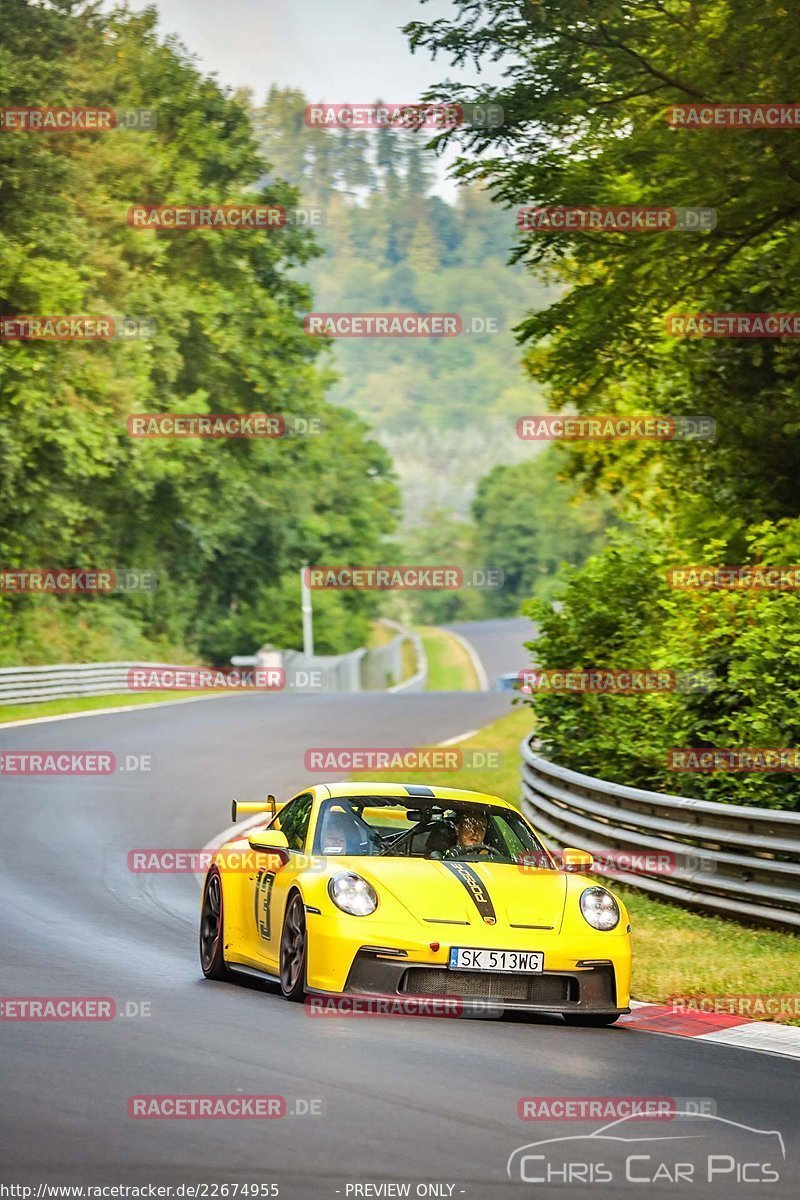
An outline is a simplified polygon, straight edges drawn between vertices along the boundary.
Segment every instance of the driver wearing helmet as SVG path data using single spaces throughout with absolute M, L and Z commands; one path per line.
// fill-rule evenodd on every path
M 478 810 L 473 811 L 466 811 L 459 813 L 456 823 L 456 843 L 447 850 L 442 856 L 443 860 L 459 858 L 478 847 L 483 846 L 488 824 L 486 814 Z

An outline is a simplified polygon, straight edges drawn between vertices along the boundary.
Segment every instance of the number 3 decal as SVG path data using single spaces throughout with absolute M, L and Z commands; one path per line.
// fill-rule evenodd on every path
M 258 875 L 255 887 L 254 912 L 256 925 L 260 936 L 264 939 L 269 940 L 271 935 L 270 930 L 270 904 L 272 887 L 274 882 L 274 873 L 268 873 L 262 869 Z

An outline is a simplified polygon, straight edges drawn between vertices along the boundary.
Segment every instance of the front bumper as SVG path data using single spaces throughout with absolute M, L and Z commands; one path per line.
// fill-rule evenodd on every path
M 330 995 L 456 995 L 485 1007 L 488 999 L 494 1006 L 538 1011 L 627 1013 L 630 1000 L 631 941 L 628 929 L 600 933 L 576 922 L 557 929 L 479 925 L 459 925 L 428 922 L 423 937 L 407 923 L 393 925 L 383 920 L 308 912 L 307 980 L 309 991 Z M 534 950 L 544 953 L 544 971 L 537 975 L 500 975 L 449 971 L 449 952 L 452 945 L 509 950 Z M 503 992 L 500 981 L 509 981 Z
M 484 1010 L 488 1007 L 535 1012 L 605 1014 L 629 1012 L 617 1005 L 617 984 L 613 962 L 609 961 L 571 970 L 545 971 L 539 974 L 518 974 L 450 970 L 446 964 L 427 964 L 410 962 L 406 959 L 387 959 L 374 952 L 361 949 L 353 960 L 343 991 L 345 995 L 453 998 L 465 1009 Z

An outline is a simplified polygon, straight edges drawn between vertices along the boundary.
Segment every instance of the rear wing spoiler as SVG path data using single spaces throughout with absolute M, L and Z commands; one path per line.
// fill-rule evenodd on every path
M 265 813 L 273 817 L 284 807 L 286 802 L 277 802 L 274 795 L 270 794 L 263 801 L 253 802 L 243 802 L 233 798 L 231 809 L 231 816 L 234 823 L 242 816 Z

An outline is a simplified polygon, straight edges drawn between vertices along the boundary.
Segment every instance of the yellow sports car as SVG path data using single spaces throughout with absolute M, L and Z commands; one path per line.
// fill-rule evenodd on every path
M 516 808 L 495 796 L 441 787 L 378 783 L 315 784 L 279 807 L 271 796 L 264 804 L 234 804 L 234 815 L 259 812 L 264 817 L 216 852 L 203 888 L 200 939 L 201 966 L 207 978 L 223 979 L 234 970 L 276 980 L 287 1000 L 301 999 L 304 995 L 456 998 L 466 1009 L 484 1007 L 561 1013 L 569 1024 L 608 1025 L 628 1011 L 631 958 L 629 918 L 622 902 L 587 874 L 593 857 L 579 850 L 562 850 L 560 866 Z

